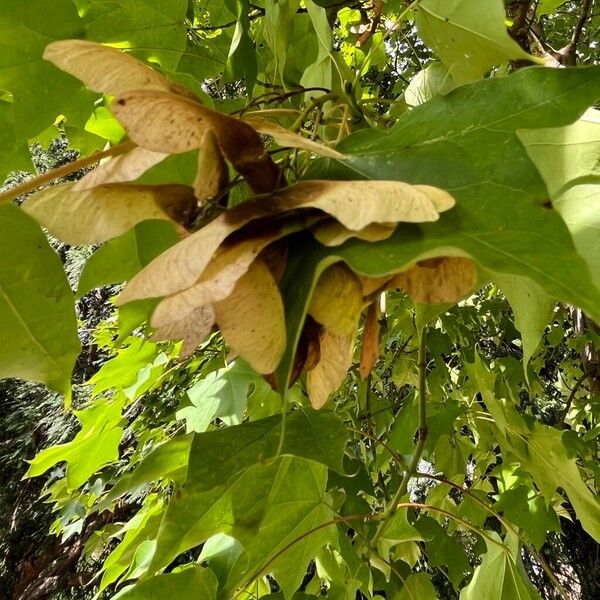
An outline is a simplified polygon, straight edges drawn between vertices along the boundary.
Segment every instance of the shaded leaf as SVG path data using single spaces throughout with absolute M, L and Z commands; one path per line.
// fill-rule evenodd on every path
M 319 323 L 332 333 L 338 335 L 352 335 L 358 329 L 358 321 L 362 308 L 362 287 L 358 278 L 342 262 L 331 266 L 322 273 L 315 287 L 309 306 L 308 313 Z
M 338 389 L 344 380 L 352 362 L 352 354 L 354 338 L 353 334 L 344 334 L 340 335 L 324 329 L 319 337 L 320 347 L 320 355 L 319 360 L 315 367 L 307 373 L 307 389 L 311 405 L 317 410 L 324 406 L 330 395 Z
M 140 461 L 132 472 L 122 475 L 103 501 L 103 505 L 107 506 L 125 494 L 134 494 L 150 483 L 163 479 L 168 479 L 177 483 L 182 483 L 186 476 L 190 450 L 193 436 L 183 434 L 157 446 Z
M 501 274 L 495 274 L 491 277 L 504 293 L 510 304 L 514 313 L 515 325 L 521 334 L 523 345 L 523 362 L 526 374 L 528 364 L 535 352 L 541 340 L 554 308 L 555 302 L 540 286 L 528 278 Z
M 232 293 L 225 299 L 214 303 L 215 317 L 225 341 L 230 348 L 244 359 L 259 373 L 272 373 L 276 368 L 284 351 L 286 337 L 283 302 L 275 280 L 266 266 L 261 260 L 255 260 L 244 275 L 238 280 Z
M 157 550 L 151 570 L 169 564 L 174 557 L 220 531 L 238 539 L 247 549 L 253 538 L 258 538 L 267 511 L 271 514 L 272 534 L 255 543 L 270 546 L 261 556 L 265 561 L 278 543 L 279 531 L 286 536 L 294 529 L 297 517 L 303 518 L 318 508 L 324 491 L 325 468 L 311 461 L 317 461 L 342 471 L 342 461 L 347 433 L 341 421 L 332 413 L 308 411 L 297 411 L 288 415 L 282 453 L 305 458 L 281 458 L 274 462 L 264 460 L 275 455 L 280 440 L 281 420 L 280 415 L 223 429 L 196 435 L 192 447 L 186 485 L 175 495 L 168 508 L 161 529 Z M 269 491 L 276 480 L 279 483 L 268 501 Z M 277 505 L 287 501 L 289 510 Z
M 193 185 L 196 198 L 201 203 L 218 195 L 226 187 L 228 180 L 228 169 L 220 150 L 217 139 L 213 131 L 209 130 L 205 134 L 198 157 L 198 168 L 196 178 Z
M 477 282 L 477 271 L 473 262 L 469 259 L 458 257 L 447 257 L 436 259 L 431 259 L 419 262 L 414 267 L 395 276 L 390 283 L 390 287 L 398 287 L 405 290 L 415 303 L 434 304 L 455 303 L 471 293 L 475 289 Z
M 53 235 L 61 240 L 71 244 L 97 244 L 124 233 L 140 222 L 151 219 L 159 219 L 186 224 L 196 213 L 196 200 L 190 187 L 178 185 L 148 186 L 117 184 L 104 185 L 80 192 L 75 192 L 72 184 L 62 184 L 49 187 L 27 198 L 22 209 L 35 219 Z

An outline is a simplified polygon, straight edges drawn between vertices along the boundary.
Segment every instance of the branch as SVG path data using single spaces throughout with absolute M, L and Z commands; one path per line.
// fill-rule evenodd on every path
M 96 163 L 101 159 L 126 153 L 137 146 L 132 142 L 128 141 L 108 149 L 77 160 L 37 176 L 19 185 L 0 193 L 0 204 L 7 202 L 27 193 L 31 192 L 48 183 L 86 167 Z
M 577 49 L 585 24 L 589 17 L 593 4 L 593 0 L 583 0 L 581 11 L 576 25 L 573 31 L 571 39 L 568 45 L 557 51 L 555 57 L 562 65 L 571 66 L 575 66 L 577 61 Z

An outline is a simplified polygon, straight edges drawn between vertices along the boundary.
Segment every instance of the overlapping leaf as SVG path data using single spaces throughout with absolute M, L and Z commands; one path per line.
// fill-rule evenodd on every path
M 73 184 L 62 184 L 47 188 L 29 197 L 23 204 L 23 210 L 35 219 L 57 238 L 71 244 L 96 244 L 121 235 L 144 220 L 160 219 L 182 224 L 189 224 L 196 214 L 196 199 L 191 188 L 179 185 L 151 186 L 116 184 L 108 184 L 78 192 L 74 190 Z
M 534 60 L 509 35 L 504 24 L 505 14 L 502 0 L 487 0 L 486 9 L 483 13 L 478 0 L 421 0 L 418 5 L 419 12 L 418 17 L 419 32 L 427 44 L 434 49 L 456 82 L 463 83 L 480 79 L 484 75 L 493 67 L 512 59 Z
M 70 379 L 75 360 L 80 351 L 72 293 L 58 257 L 49 245 L 43 233 L 34 221 L 15 206 L 5 205 L 0 207 L 0 254 L 4 257 L 0 264 L 0 329 L 2 336 L 0 347 L 0 377 L 16 377 L 44 383 L 54 390 L 70 395 Z

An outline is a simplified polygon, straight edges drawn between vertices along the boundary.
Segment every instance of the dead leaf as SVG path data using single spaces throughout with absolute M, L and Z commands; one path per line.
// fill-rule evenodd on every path
M 273 226 L 261 233 L 245 239 L 231 241 L 220 247 L 213 258 L 207 266 L 198 283 L 180 292 L 169 296 L 162 300 L 156 308 L 152 317 L 152 325 L 159 328 L 171 320 L 174 314 L 184 317 L 194 311 L 200 306 L 225 299 L 232 293 L 238 280 L 246 273 L 253 262 L 267 245 L 301 228 L 299 223 L 289 222 L 278 227 Z
M 272 208 L 269 204 L 261 201 L 249 201 L 223 213 L 210 223 L 166 251 L 149 264 L 132 279 L 121 294 L 118 303 L 123 304 L 137 299 L 168 296 L 191 287 L 197 282 L 219 247 L 228 236 L 252 221 L 271 214 Z
M 312 180 L 301 182 L 277 192 L 273 196 L 282 209 L 290 210 L 294 208 L 311 207 L 327 212 L 348 229 L 355 231 L 362 230 L 372 223 L 386 224 L 390 223 L 407 222 L 417 223 L 435 221 L 439 219 L 439 213 L 452 208 L 455 203 L 454 199 L 445 191 L 429 186 L 420 185 L 416 186 L 396 181 L 345 181 Z
M 345 155 L 323 144 L 297 134 L 277 124 L 254 118 L 244 120 L 260 133 L 271 136 L 277 144 L 283 147 L 303 149 L 318 155 L 340 160 L 345 158 Z
M 216 197 L 226 188 L 228 181 L 228 169 L 220 149 L 215 135 L 213 131 L 209 130 L 205 134 L 199 153 L 197 174 L 193 185 L 196 197 L 201 204 L 207 200 Z
M 248 362 L 255 371 L 262 374 L 272 373 L 278 366 L 285 349 L 286 335 L 283 301 L 276 283 L 266 265 L 262 261 L 258 260 L 253 262 L 247 272 L 238 281 L 232 293 L 225 299 L 213 305 L 217 322 L 225 341 L 230 348 Z
M 183 340 L 183 344 L 180 356 L 183 359 L 190 355 L 195 349 L 199 345 L 207 338 L 211 331 L 215 322 L 215 318 L 213 309 L 211 305 L 205 305 L 197 308 L 193 311 L 182 318 L 177 318 L 166 323 L 156 329 L 152 337 L 157 341 L 166 340 Z
M 163 153 L 159 153 L 139 147 L 135 147 L 134 149 L 125 154 L 114 157 L 102 163 L 92 171 L 87 174 L 75 184 L 72 191 L 83 191 L 101 185 L 112 183 L 121 183 L 133 181 L 135 180 L 148 170 L 166 158 L 169 155 Z
M 349 268 L 342 263 L 337 263 L 326 269 L 321 275 L 317 283 L 307 312 L 318 322 L 335 334 L 349 334 L 356 330 L 358 321 L 362 308 L 362 287 L 359 279 Z
M 95 92 L 115 96 L 130 90 L 149 89 L 173 92 L 186 95 L 191 95 L 186 89 L 169 80 L 147 65 L 122 51 L 114 48 L 90 41 L 74 39 L 56 41 L 47 45 L 42 58 L 51 62 L 64 71 L 72 75 L 83 82 L 87 88 Z
M 57 238 L 70 244 L 98 244 L 124 233 L 141 221 L 152 219 L 168 220 L 180 224 L 187 224 L 195 214 L 196 200 L 190 187 L 181 185 L 150 186 L 123 184 L 107 184 L 79 192 L 74 191 L 72 183 L 48 187 L 27 198 L 21 208 L 36 220 Z
M 388 286 L 389 282 L 393 279 L 393 275 L 378 277 L 372 277 L 360 275 L 358 276 L 363 289 L 363 297 L 368 298 L 378 292 L 383 292 Z
M 117 98 L 110 109 L 126 130 L 132 140 L 140 146 L 157 152 L 172 153 L 182 153 L 201 147 L 207 130 L 212 130 L 217 138 L 220 150 L 246 180 L 255 193 L 270 192 L 280 184 L 280 172 L 266 151 L 258 133 L 246 122 L 212 110 L 186 98 L 166 92 L 151 90 L 137 90 L 124 93 Z
M 361 379 L 364 380 L 370 374 L 379 355 L 379 334 L 380 328 L 378 316 L 377 302 L 372 302 L 368 308 L 364 326 L 359 371 Z
M 446 257 L 439 259 L 433 259 L 422 261 L 410 269 L 395 276 L 390 283 L 389 287 L 403 288 L 415 303 L 434 304 L 455 303 L 467 296 L 475 289 L 478 280 L 476 267 L 471 259 L 460 257 Z
M 358 231 L 353 231 L 346 228 L 339 222 L 332 220 L 328 220 L 318 224 L 312 228 L 312 232 L 315 238 L 322 244 L 329 247 L 339 246 L 351 238 L 355 237 L 362 240 L 372 242 L 381 241 L 389 238 L 395 230 L 395 224 L 390 226 L 374 223 Z
M 323 407 L 332 393 L 336 391 L 343 382 L 352 364 L 352 354 L 354 334 L 346 335 L 337 335 L 325 329 L 320 336 L 320 359 L 316 366 L 307 373 L 307 388 L 309 399 L 313 408 L 317 410 Z

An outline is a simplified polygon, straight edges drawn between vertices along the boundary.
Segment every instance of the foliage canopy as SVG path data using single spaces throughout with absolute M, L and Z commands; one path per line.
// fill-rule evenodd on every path
M 340 2 L 335 0 L 55 0 L 49 12 L 41 0 L 5 0 L 0 7 L 0 176 L 31 169 L 29 145 L 62 137 L 81 153 L 78 160 L 0 191 L 0 250 L 5 258 L 0 267 L 0 376 L 39 382 L 73 402 L 72 373 L 81 350 L 76 301 L 98 288 L 119 285 L 111 316 L 81 338 L 109 356 L 74 396 L 79 431 L 72 440 L 43 449 L 29 462 L 29 478 L 52 472 L 45 489 L 58 514 L 52 532 L 68 540 L 93 519 L 106 519 L 85 545 L 84 555 L 102 557 L 97 590 L 116 598 L 285 598 L 487 599 L 540 597 L 522 566 L 526 556 L 560 596 L 567 592 L 540 552 L 550 532 L 561 531 L 561 520 L 575 520 L 600 543 L 598 445 L 600 384 L 597 327 L 572 329 L 574 313 L 600 323 L 600 112 L 600 67 L 590 35 L 597 23 L 589 1 L 565 3 L 576 24 L 564 25 L 557 2 L 442 0 Z M 58 243 L 95 247 L 76 282 L 70 281 L 54 249 Z M 559 406 L 557 419 L 540 418 L 547 405 Z M 83 168 L 77 182 L 60 179 Z M 564 361 L 547 354 L 560 346 Z

